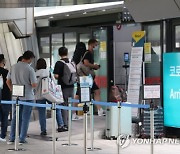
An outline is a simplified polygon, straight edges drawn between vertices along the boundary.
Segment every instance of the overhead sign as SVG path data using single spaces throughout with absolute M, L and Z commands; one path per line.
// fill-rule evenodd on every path
M 180 53 L 165 53 L 163 56 L 163 87 L 164 113 L 164 124 L 165 126 L 174 127 L 180 128 Z

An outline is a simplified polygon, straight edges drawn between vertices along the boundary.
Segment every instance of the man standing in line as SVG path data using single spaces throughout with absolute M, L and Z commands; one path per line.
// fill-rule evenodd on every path
M 20 100 L 27 102 L 33 102 L 34 98 L 33 88 L 35 88 L 37 84 L 37 81 L 34 69 L 30 66 L 32 62 L 35 57 L 32 51 L 26 51 L 23 55 L 22 61 L 20 61 L 16 64 L 12 66 L 11 70 L 7 77 L 7 84 L 10 90 L 12 91 L 12 85 L 16 84 L 17 85 L 24 85 L 25 87 L 25 97 L 20 97 Z M 31 114 L 32 108 L 31 106 L 21 105 L 20 104 L 20 108 L 19 113 L 20 113 L 19 118 L 20 116 L 19 123 L 19 133 L 20 131 L 19 139 L 19 143 L 20 145 L 24 143 L 26 143 L 26 138 L 29 125 L 30 118 Z M 10 140 L 9 140 L 8 144 L 12 144 L 15 140 L 16 116 L 16 110 L 14 110 L 13 118 L 11 124 Z
M 54 76 L 58 81 L 58 85 L 61 85 L 64 99 L 65 102 L 63 104 L 64 106 L 68 106 L 68 99 L 69 97 L 73 98 L 74 96 L 74 84 L 68 85 L 63 82 L 64 71 L 65 65 L 64 63 L 69 63 L 70 63 L 70 61 L 68 57 L 68 49 L 65 47 L 60 47 L 59 50 L 59 55 L 61 59 L 60 59 L 61 61 L 57 61 L 55 65 L 54 72 L 53 71 L 54 75 Z M 64 122 L 64 127 L 66 127 L 67 129 L 68 123 L 68 111 L 64 110 L 62 110 L 62 114 Z M 65 62 L 63 63 L 62 61 L 63 61 Z
M 94 64 L 94 60 L 93 51 L 94 53 L 93 49 L 98 45 L 98 41 L 95 39 L 90 39 L 88 42 L 88 48 L 87 52 L 84 57 L 82 61 L 83 61 L 84 65 L 90 68 L 91 69 L 98 70 L 100 67 L 100 65 L 96 64 Z M 94 94 L 94 98 L 96 101 L 100 101 L 100 90 L 95 81 L 94 79 L 93 85 L 91 91 L 92 94 Z M 97 105 L 98 113 L 99 117 L 100 116 L 104 115 L 102 107 L 99 105 Z

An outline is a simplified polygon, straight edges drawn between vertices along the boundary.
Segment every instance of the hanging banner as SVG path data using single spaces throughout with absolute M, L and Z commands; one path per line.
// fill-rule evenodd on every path
M 142 66 L 143 54 L 143 50 L 145 39 L 145 31 L 136 31 L 132 33 L 133 49 L 132 47 L 131 53 L 130 66 L 129 75 L 128 90 L 128 94 L 127 101 L 133 104 L 139 104 L 140 88 L 141 84 L 142 72 Z M 134 109 L 136 108 L 132 109 L 132 116 L 138 116 L 138 109 Z
M 144 62 L 147 63 L 151 63 L 151 43 L 144 43 L 144 55 L 145 57 Z
M 127 101 L 133 104 L 133 103 L 135 104 L 139 104 L 139 98 L 141 82 L 142 63 L 143 49 L 143 47 L 133 47 L 131 51 L 131 58 L 129 74 L 128 90 L 128 94 Z M 136 109 L 132 109 L 132 114 L 133 116 L 137 116 L 138 110 Z M 136 64 L 138 65 L 135 65 Z
M 180 128 L 180 118 L 179 120 L 180 114 L 180 85 L 179 87 L 180 79 L 180 53 L 165 53 L 163 56 L 163 91 L 164 109 L 164 125 L 169 127 L 173 127 Z

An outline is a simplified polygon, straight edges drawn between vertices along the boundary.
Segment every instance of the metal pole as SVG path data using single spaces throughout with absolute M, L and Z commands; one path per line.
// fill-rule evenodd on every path
M 83 107 L 84 115 L 84 154 L 87 154 L 87 117 L 88 107 L 86 103 L 85 103 Z
M 94 103 L 90 102 L 90 118 L 91 132 L 91 150 L 95 149 L 94 148 L 94 123 L 93 110 L 93 104 Z
M 72 117 L 71 119 L 72 115 L 72 110 L 69 110 L 68 112 L 69 116 L 68 121 L 68 143 L 64 144 L 61 145 L 66 146 L 73 146 L 71 145 L 75 146 L 79 144 L 75 144 L 71 143 L 71 139 L 72 129 Z M 69 107 L 72 107 L 72 103 L 69 101 L 70 97 L 68 100 L 69 103 L 68 104 Z
M 89 150 L 87 151 L 101 150 L 101 148 L 94 148 L 94 121 L 93 108 L 93 104 L 94 103 L 90 102 L 90 122 L 91 136 L 91 147 L 87 149 Z
M 55 154 L 56 152 L 56 103 L 52 103 L 52 121 L 53 119 L 52 124 L 52 137 L 53 141 L 52 150 L 52 154 Z
M 15 136 L 15 148 L 13 149 L 8 149 L 8 151 L 25 151 L 25 149 L 18 149 L 17 147 L 19 143 L 19 105 L 18 100 L 19 102 L 19 97 L 17 97 L 16 102 L 16 121 Z
M 118 100 L 118 139 L 121 134 L 121 126 L 120 128 L 121 120 L 121 104 Z M 120 146 L 118 143 L 117 146 L 118 154 L 120 154 Z
M 151 101 L 150 106 L 150 129 L 151 133 L 150 131 L 151 137 L 151 154 L 155 153 L 154 152 L 154 110 L 153 101 Z
M 71 144 L 71 138 L 72 124 L 72 119 L 71 121 L 72 114 L 72 110 L 67 111 L 69 112 L 68 126 L 69 130 L 68 131 L 68 143 L 70 147 Z M 69 107 L 73 106 L 72 105 L 70 101 L 69 103 Z
M 17 96 L 16 103 L 16 127 L 15 140 L 15 151 L 19 150 L 18 149 L 17 146 L 19 142 L 19 106 L 18 102 L 19 98 Z

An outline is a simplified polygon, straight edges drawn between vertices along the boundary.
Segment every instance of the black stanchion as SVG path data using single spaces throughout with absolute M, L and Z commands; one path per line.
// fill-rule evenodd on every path
M 151 137 L 151 154 L 155 153 L 154 152 L 154 105 L 152 100 L 151 99 L 150 106 L 150 129 L 151 133 L 150 131 Z
M 18 100 L 19 102 L 19 97 L 17 97 L 16 100 L 16 122 L 15 137 L 15 148 L 13 149 L 8 149 L 8 151 L 25 151 L 25 149 L 19 148 L 17 147 L 19 143 L 19 105 Z
M 56 103 L 52 103 L 52 139 L 53 143 L 52 146 L 52 154 L 55 154 L 56 152 Z
M 121 102 L 118 101 L 118 107 L 117 105 L 118 109 L 118 139 L 121 134 L 121 126 L 120 128 L 121 120 Z M 120 147 L 118 143 L 117 146 L 118 154 L 120 154 Z
M 83 107 L 84 117 L 84 154 L 88 153 L 87 152 L 87 112 L 89 111 L 89 107 L 87 106 L 86 101 Z

